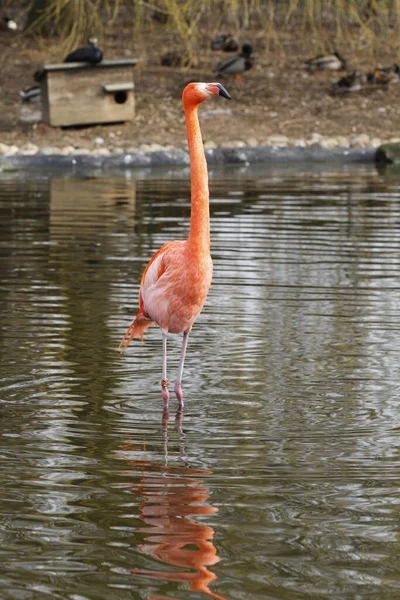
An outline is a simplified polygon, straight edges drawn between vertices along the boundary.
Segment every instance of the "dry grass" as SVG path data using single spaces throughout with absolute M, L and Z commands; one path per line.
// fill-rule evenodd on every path
M 145 46 L 146 32 L 165 20 L 164 27 L 168 29 L 191 59 L 195 60 L 201 45 L 200 41 L 206 31 L 225 31 L 240 32 L 256 28 L 262 31 L 262 40 L 265 48 L 280 47 L 285 36 L 290 32 L 302 37 L 305 46 L 312 46 L 317 51 L 333 50 L 339 46 L 356 44 L 365 48 L 372 55 L 376 55 L 378 47 L 384 42 L 393 52 L 397 52 L 400 41 L 400 0 L 113 0 L 33 0 L 32 5 L 36 10 L 31 10 L 27 32 L 36 35 L 57 38 L 64 51 L 70 50 L 95 31 L 101 40 L 105 24 L 116 26 L 120 24 L 130 27 L 136 40 L 140 39 Z

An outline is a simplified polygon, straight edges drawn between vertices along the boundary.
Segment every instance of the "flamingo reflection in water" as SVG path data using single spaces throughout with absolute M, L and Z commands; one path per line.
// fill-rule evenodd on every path
M 190 469 L 185 452 L 185 435 L 182 430 L 182 411 L 178 410 L 175 421 L 176 428 L 179 435 L 180 457 L 184 461 L 185 467 L 168 467 L 168 435 L 169 413 L 166 407 L 163 416 L 164 466 L 160 472 L 160 465 L 148 460 L 139 460 L 129 461 L 132 466 L 143 468 L 143 475 L 139 483 L 132 485 L 133 491 L 143 497 L 143 501 L 140 505 L 141 518 L 147 525 L 136 530 L 144 534 L 145 543 L 138 547 L 144 553 L 168 565 L 185 569 L 184 571 L 144 570 L 135 569 L 130 571 L 132 575 L 164 581 L 187 582 L 190 590 L 201 592 L 217 600 L 226 599 L 211 591 L 208 585 L 218 577 L 207 568 L 220 561 L 213 543 L 214 531 L 212 527 L 195 520 L 197 516 L 211 515 L 218 512 L 218 508 L 205 504 L 209 497 L 209 492 L 201 477 L 212 474 L 212 470 Z M 167 600 L 167 597 L 152 594 L 147 600 Z M 125 450 L 130 448 L 125 444 Z

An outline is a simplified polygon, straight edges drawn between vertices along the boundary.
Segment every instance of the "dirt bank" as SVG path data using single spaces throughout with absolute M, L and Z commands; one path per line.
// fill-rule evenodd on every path
M 330 85 L 342 74 L 328 73 L 306 74 L 302 68 L 302 62 L 310 53 L 298 42 L 289 41 L 277 51 L 265 51 L 260 34 L 242 35 L 240 42 L 251 41 L 256 51 L 254 68 L 245 74 L 241 83 L 227 77 L 223 82 L 233 97 L 231 102 L 220 99 L 203 106 L 201 120 L 204 140 L 208 148 L 223 146 L 306 145 L 318 142 L 327 147 L 341 146 L 370 147 L 397 137 L 397 118 L 399 111 L 400 83 L 382 87 L 378 86 L 342 97 L 332 97 L 329 93 Z M 154 30 L 154 44 L 147 40 L 148 51 L 139 50 L 124 36 L 107 36 L 102 45 L 106 59 L 136 57 L 141 60 L 135 74 L 136 96 L 136 117 L 133 123 L 66 129 L 51 128 L 41 123 L 25 123 L 21 121 L 21 110 L 26 115 L 39 109 L 37 105 L 26 109 L 20 102 L 19 91 L 32 83 L 32 75 L 44 62 L 60 62 L 60 57 L 55 46 L 54 51 L 40 49 L 34 40 L 21 37 L 3 37 L 0 41 L 2 67 L 0 71 L 0 142 L 9 146 L 20 147 L 59 148 L 98 150 L 104 149 L 113 152 L 156 149 L 160 147 L 183 148 L 186 142 L 180 96 L 183 87 L 189 80 L 213 80 L 212 69 L 223 55 L 208 50 L 206 38 L 197 69 L 182 69 L 159 66 L 161 54 L 175 45 L 168 35 Z M 351 63 L 365 72 L 375 65 L 361 47 L 351 55 Z M 398 58 L 383 52 L 378 59 L 382 64 L 394 62 Z

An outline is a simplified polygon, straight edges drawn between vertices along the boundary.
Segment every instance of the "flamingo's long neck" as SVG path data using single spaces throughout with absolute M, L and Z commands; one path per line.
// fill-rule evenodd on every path
M 191 188 L 191 210 L 190 233 L 187 241 L 199 251 L 209 252 L 210 248 L 209 198 L 208 180 L 208 176 L 206 160 L 197 111 L 199 105 L 190 103 L 185 108 L 186 125 L 190 160 Z

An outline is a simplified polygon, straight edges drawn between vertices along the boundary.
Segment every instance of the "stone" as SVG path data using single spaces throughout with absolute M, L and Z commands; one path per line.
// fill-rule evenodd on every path
M 330 138 L 325 138 L 321 139 L 320 144 L 321 147 L 323 148 L 330 149 L 334 148 L 338 146 L 338 142 L 336 138 L 328 137 Z
M 108 148 L 98 148 L 89 153 L 94 156 L 107 156 L 111 153 L 110 152 Z
M 1 155 L 5 155 L 9 153 L 10 146 L 7 145 L 3 143 L 0 143 L 0 153 Z
M 279 146 L 283 147 L 288 145 L 289 143 L 289 139 L 287 136 L 283 135 L 273 135 L 268 137 L 266 141 L 268 146 Z
M 229 145 L 229 147 L 236 148 L 241 148 L 246 147 L 246 143 L 240 140 L 233 140 Z
M 163 151 L 165 148 L 161 144 L 157 143 L 153 143 L 149 145 L 149 150 L 154 152 L 157 151 Z
M 7 155 L 14 155 L 20 152 L 18 146 L 14 145 L 12 145 L 8 147 Z
M 52 147 L 48 146 L 50 147 L 44 147 L 40 148 L 39 153 L 43 155 L 59 155 L 61 154 L 61 150 L 57 147 Z
M 204 143 L 204 147 L 206 150 L 209 149 L 213 149 L 217 148 L 217 144 L 212 140 L 209 140 Z
M 62 148 L 60 152 L 63 155 L 71 155 L 75 154 L 76 150 L 74 146 L 71 145 L 67 145 Z
M 28 155 L 32 155 L 37 154 L 39 150 L 38 146 L 30 142 L 24 144 L 20 149 L 21 154 Z
M 382 143 L 381 139 L 377 138 L 373 138 L 372 140 L 371 138 L 370 146 L 374 148 L 376 148 L 380 147 Z
M 308 138 L 307 142 L 307 146 L 308 145 L 320 144 L 321 138 L 322 140 L 322 135 L 316 132 L 313 132 L 310 138 Z
M 354 147 L 367 148 L 370 144 L 370 139 L 368 135 L 366 134 L 359 134 L 361 135 L 354 136 L 352 137 L 351 142 L 351 146 Z
M 337 142 L 337 146 L 338 146 L 342 148 L 349 148 L 350 146 L 350 144 L 349 139 L 344 136 L 338 136 L 335 138 Z

